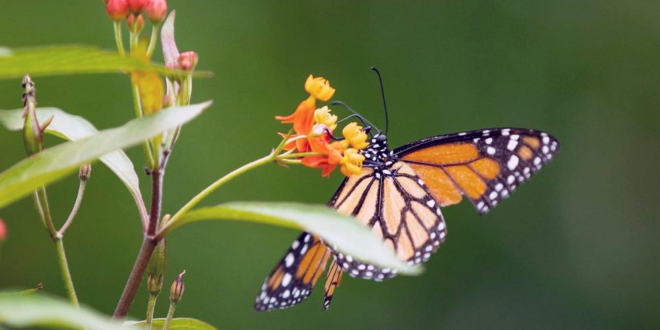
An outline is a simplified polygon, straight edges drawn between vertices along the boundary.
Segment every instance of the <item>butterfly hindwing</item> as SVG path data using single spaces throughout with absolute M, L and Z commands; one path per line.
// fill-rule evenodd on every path
M 326 267 L 327 261 L 330 256 L 330 252 L 325 244 L 317 237 L 305 232 L 296 239 L 285 255 L 266 279 L 255 302 L 255 310 L 260 311 L 288 308 L 301 302 L 309 296 L 316 282 Z
M 372 169 L 364 168 L 361 175 L 351 177 L 344 182 L 329 204 L 341 213 L 355 216 L 360 222 L 370 227 L 375 236 L 383 240 L 386 246 L 395 252 L 400 259 L 411 264 L 419 264 L 427 260 L 435 252 L 446 237 L 446 226 L 439 206 L 424 183 L 409 166 L 402 162 L 395 162 L 382 171 L 376 173 Z M 361 262 L 339 252 L 334 252 L 336 262 L 351 276 L 379 281 L 396 276 L 396 270 L 382 268 Z
M 394 150 L 394 156 L 407 163 L 425 181 L 436 200 L 443 207 L 459 203 L 464 195 L 470 200 L 479 213 L 484 214 L 510 195 L 518 186 L 527 180 L 555 156 L 559 150 L 559 140 L 544 132 L 528 129 L 508 128 L 496 128 L 432 137 L 412 143 Z
M 325 288 L 324 299 L 323 310 L 327 310 L 329 307 L 336 290 L 339 286 L 341 282 L 341 278 L 343 274 L 342 268 L 338 266 L 336 260 L 333 260 L 329 269 L 326 276 Z

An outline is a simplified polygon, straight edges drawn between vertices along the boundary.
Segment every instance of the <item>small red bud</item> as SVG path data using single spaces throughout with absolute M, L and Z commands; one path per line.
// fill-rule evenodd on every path
M 114 21 L 120 21 L 127 17 L 128 11 L 128 7 L 127 0 L 107 0 L 106 11 L 109 17 Z
M 145 10 L 150 1 L 151 0 L 128 0 L 128 4 L 129 8 L 132 13 L 138 14 Z
M 194 69 L 198 62 L 198 55 L 196 52 L 192 51 L 188 51 L 188 52 L 181 53 L 179 56 L 178 62 L 179 66 L 180 69 L 186 71 L 191 71 Z
M 143 30 L 145 23 L 142 15 L 138 15 L 137 18 L 134 14 L 130 14 L 128 17 L 127 21 L 127 25 L 130 30 L 135 32 L 138 33 Z
M 2 220 L 1 218 L 0 220 L 0 242 L 4 241 L 6 237 L 7 233 L 6 226 Z
M 155 24 L 159 24 L 165 17 L 167 13 L 167 8 L 168 10 L 167 4 L 165 0 L 152 0 L 149 4 L 147 8 L 147 14 L 150 21 Z

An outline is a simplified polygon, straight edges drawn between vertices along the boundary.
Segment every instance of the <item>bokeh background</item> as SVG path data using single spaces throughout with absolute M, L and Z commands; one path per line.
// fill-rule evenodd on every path
M 196 50 L 200 55 L 199 68 L 215 72 L 215 78 L 195 81 L 194 101 L 215 100 L 214 107 L 186 127 L 167 170 L 164 212 L 174 212 L 202 188 L 225 173 L 268 152 L 279 140 L 275 133 L 284 129 L 272 117 L 292 112 L 304 95 L 303 82 L 309 73 L 326 76 L 337 89 L 336 99 L 345 101 L 379 125 L 384 122 L 377 78 L 367 69 L 374 64 L 383 72 L 391 120 L 389 144 L 395 146 L 432 135 L 489 127 L 516 126 L 548 130 L 564 143 L 561 155 L 510 199 L 482 218 L 466 203 L 444 210 L 451 234 L 442 249 L 427 264 L 427 272 L 419 277 L 401 277 L 382 283 L 345 278 L 329 312 L 321 313 L 322 293 L 319 289 L 303 304 L 291 309 L 258 314 L 251 307 L 264 278 L 298 233 L 287 229 L 237 222 L 200 223 L 182 228 L 169 239 L 168 283 L 185 268 L 186 293 L 176 315 L 200 318 L 222 329 L 403 328 L 509 329 L 513 328 L 648 329 L 660 327 L 660 263 L 659 259 L 660 109 L 660 3 L 656 1 L 492 0 L 460 1 L 200 1 L 169 0 L 170 8 L 178 9 L 176 32 L 180 50 Z M 142 238 L 136 208 L 121 182 L 102 164 L 95 167 L 80 214 L 66 237 L 66 246 L 79 297 L 85 303 L 109 315 L 113 311 L 139 247 Z M 9 47 L 81 43 L 114 49 L 112 26 L 100 1 L 0 1 L 0 44 Z M 10 232 L 1 252 L 0 287 L 33 287 L 41 281 L 49 292 L 64 295 L 53 248 L 28 198 L 0 210 Z M 118 74 L 36 78 L 40 106 L 54 106 L 85 117 L 101 129 L 120 125 L 133 117 L 128 78 Z M 327 180 L 311 169 L 270 166 L 250 173 L 210 196 L 205 205 L 234 200 L 269 200 L 326 203 L 342 179 L 338 172 Z M 54 215 L 61 221 L 68 214 L 78 185 L 73 176 L 49 188 Z M 20 134 L 0 130 L 0 169 L 5 169 L 24 158 Z M 0 81 L 0 109 L 20 109 L 20 81 Z M 144 194 L 149 191 L 140 148 L 127 151 L 141 175 Z M 142 287 L 130 315 L 142 319 L 146 308 L 146 289 Z M 168 305 L 163 295 L 156 312 L 163 317 Z

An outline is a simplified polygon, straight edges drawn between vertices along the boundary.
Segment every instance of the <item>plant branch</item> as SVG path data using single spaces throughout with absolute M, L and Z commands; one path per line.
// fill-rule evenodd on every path
M 122 37 L 121 22 L 117 21 L 114 22 L 114 27 L 115 37 L 117 48 L 120 55 L 125 56 L 125 52 Z
M 79 304 L 77 296 L 75 290 L 71 274 L 69 269 L 63 241 L 61 237 L 54 238 L 57 249 L 58 255 L 58 259 L 63 278 L 66 288 L 69 299 L 74 306 L 79 308 Z
M 72 223 L 78 212 L 83 199 L 87 181 L 85 180 L 80 180 L 80 182 L 77 197 L 71 212 L 68 218 L 65 223 L 57 233 L 57 237 L 61 238 Z
M 148 237 L 154 236 L 159 223 L 162 204 L 162 189 L 164 169 L 158 168 L 152 172 L 152 193 L 151 210 L 148 228 L 146 233 Z
M 135 110 L 136 118 L 140 118 L 143 117 L 143 112 L 140 99 L 138 86 L 135 83 L 131 77 L 131 83 L 133 95 L 133 102 Z M 153 152 L 148 141 L 145 141 L 142 143 L 145 154 L 148 169 L 152 171 L 155 167 L 155 161 L 153 157 Z M 146 223 L 143 223 L 143 226 L 146 230 Z
M 146 325 L 148 330 L 151 330 L 154 316 L 154 312 L 157 299 L 158 295 L 156 294 L 151 294 L 150 292 L 149 298 L 146 317 Z
M 159 25 L 155 24 L 152 25 L 152 30 L 149 44 L 147 50 L 146 54 L 148 58 L 151 58 L 155 49 L 157 41 L 158 31 Z
M 113 315 L 113 318 L 118 319 L 124 319 L 128 313 L 133 300 L 138 289 L 149 262 L 156 246 L 157 242 L 155 239 L 145 236 L 143 242 L 136 260 L 116 309 Z
M 268 163 L 273 162 L 276 158 L 275 154 L 272 153 L 267 156 L 249 163 L 229 173 L 213 183 L 199 193 L 178 211 L 161 229 L 156 237 L 158 239 L 164 238 L 168 232 L 168 228 L 172 227 L 180 217 L 195 206 L 214 191 L 234 178 L 239 176 L 251 170 Z

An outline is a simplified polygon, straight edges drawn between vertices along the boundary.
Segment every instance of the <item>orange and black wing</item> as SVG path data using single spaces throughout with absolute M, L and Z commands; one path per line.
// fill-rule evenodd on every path
M 400 259 L 410 264 L 419 264 L 428 260 L 444 241 L 447 233 L 445 222 L 438 204 L 421 178 L 405 162 L 395 162 L 379 173 L 369 168 L 363 168 L 361 175 L 346 179 L 328 205 L 342 213 L 355 216 L 358 221 L 370 227 L 374 235 L 383 240 L 385 245 L 395 252 Z M 396 276 L 396 270 L 382 268 L 356 260 L 351 256 L 336 252 L 333 247 L 335 259 L 339 266 L 351 276 L 379 281 Z
M 317 237 L 304 231 L 295 241 L 282 259 L 266 279 L 255 302 L 255 311 L 266 311 L 286 308 L 298 304 L 309 296 L 318 279 L 325 269 L 330 253 L 326 245 Z
M 558 140 L 547 133 L 535 130 L 514 128 L 494 128 L 489 129 L 432 137 L 412 143 L 394 150 L 394 156 L 409 165 L 426 184 L 437 202 L 443 207 L 459 203 L 464 195 L 469 199 L 480 214 L 486 213 L 494 207 L 503 199 L 509 197 L 514 190 L 539 170 L 557 154 L 560 148 Z
M 333 260 L 329 269 L 326 276 L 325 289 L 324 299 L 323 310 L 327 310 L 329 307 L 336 290 L 339 286 L 341 282 L 341 278 L 343 274 L 342 268 L 338 266 L 336 260 Z

